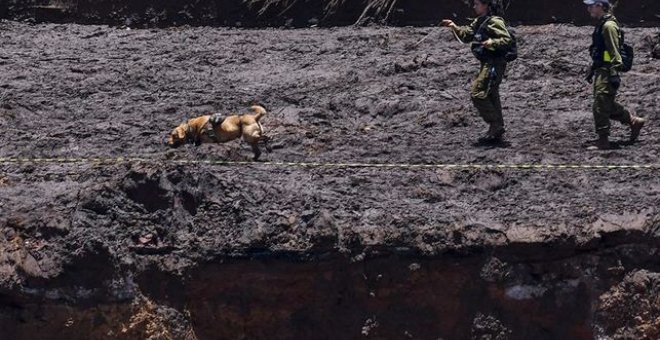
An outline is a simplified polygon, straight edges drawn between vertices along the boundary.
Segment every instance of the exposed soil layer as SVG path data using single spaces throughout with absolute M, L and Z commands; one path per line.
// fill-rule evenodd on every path
M 473 16 L 470 0 L 417 1 L 413 0 L 204 0 L 138 0 L 6 0 L 0 2 L 0 14 L 1 18 L 36 20 L 40 22 L 68 22 L 96 24 L 124 25 L 134 27 L 145 27 L 181 25 L 234 26 L 285 26 L 306 27 L 312 25 L 332 26 L 376 22 L 398 25 L 432 25 L 447 17 L 462 18 Z M 537 24 L 560 23 L 589 24 L 589 19 L 583 1 L 569 0 L 537 0 L 533 1 L 511 0 L 507 12 L 507 19 L 514 24 Z M 638 26 L 658 26 L 660 22 L 660 2 L 653 0 L 621 0 L 616 8 L 617 16 L 622 23 Z
M 0 157 L 102 159 L 93 163 L 19 162 L 4 159 L 0 166 L 0 338 L 200 338 L 460 338 L 527 339 L 658 338 L 658 305 L 660 176 L 657 168 L 594 169 L 354 167 L 253 163 L 228 166 L 174 161 L 250 160 L 250 148 L 240 142 L 166 149 L 162 142 L 174 126 L 202 112 L 243 111 L 252 100 L 265 104 L 270 112 L 262 121 L 273 141 L 273 152 L 263 154 L 264 160 L 277 162 L 463 164 L 657 165 L 660 154 L 660 61 L 651 57 L 659 28 L 628 28 L 625 35 L 638 51 L 634 70 L 624 75 L 619 101 L 649 121 L 637 143 L 627 144 L 628 128 L 613 124 L 613 138 L 621 148 L 609 151 L 586 151 L 586 142 L 594 137 L 590 86 L 583 81 L 591 28 L 566 25 L 519 26 L 521 57 L 509 67 L 502 89 L 508 144 L 493 148 L 473 145 L 486 128 L 469 103 L 468 87 L 478 65 L 468 51 L 447 32 L 429 28 L 240 29 L 198 28 L 140 29 L 3 22 L 0 57 Z M 110 162 L 116 157 L 141 157 L 143 162 Z M 413 48 L 426 33 L 433 36 Z

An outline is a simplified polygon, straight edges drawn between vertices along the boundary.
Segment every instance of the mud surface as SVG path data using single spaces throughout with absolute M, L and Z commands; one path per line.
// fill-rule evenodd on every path
M 134 310 L 133 320 L 105 321 L 116 324 L 138 324 L 158 335 L 158 325 L 173 321 L 175 337 L 192 336 L 186 315 L 176 304 L 138 311 L 131 304 L 141 290 L 170 301 L 189 275 L 199 277 L 200 266 L 230 258 L 274 258 L 301 262 L 337 257 L 360 262 L 373 256 L 399 254 L 421 258 L 468 257 L 494 251 L 506 253 L 513 262 L 554 260 L 625 246 L 641 249 L 641 255 L 601 270 L 608 279 L 588 287 L 594 291 L 583 298 L 586 306 L 635 268 L 658 272 L 660 181 L 657 169 L 488 169 L 303 167 L 253 163 L 240 165 L 176 164 L 173 160 L 250 160 L 251 150 L 240 141 L 167 150 L 162 143 L 173 127 L 189 118 L 207 112 L 242 112 L 252 100 L 265 104 L 271 113 L 261 121 L 273 140 L 273 153 L 263 155 L 263 160 L 281 162 L 452 164 L 657 165 L 660 154 L 660 61 L 651 57 L 658 28 L 627 28 L 626 39 L 637 47 L 637 65 L 624 76 L 620 102 L 649 121 L 636 145 L 628 145 L 628 129 L 613 122 L 612 139 L 621 142 L 618 150 L 588 152 L 584 144 L 594 137 L 590 86 L 582 80 L 589 61 L 586 51 L 592 29 L 567 25 L 519 27 L 521 58 L 509 66 L 502 89 L 508 144 L 496 148 L 473 145 L 486 128 L 471 106 L 467 90 L 478 65 L 471 54 L 447 32 L 428 28 L 349 28 L 296 30 L 192 28 L 129 30 L 101 26 L 35 25 L 3 21 L 0 56 L 0 157 L 93 158 L 141 157 L 146 162 L 0 163 L 0 298 L 6 311 L 0 321 L 32 320 L 42 300 L 78 306 L 112 300 L 116 316 Z M 525 337 L 488 312 L 468 310 L 459 334 Z M 575 328 L 588 339 L 594 330 L 588 324 Z M 534 338 L 552 338 L 558 334 L 538 332 Z M 367 331 L 383 319 L 359 325 Z M 81 312 L 79 320 L 99 321 Z M 589 308 L 581 314 L 585 321 L 592 318 Z M 179 282 L 162 288 L 153 282 Z M 433 36 L 412 48 L 426 33 Z M 26 336 L 29 328 L 11 333 Z M 552 320 L 539 326 L 552 329 Z M 70 322 L 64 316 L 57 325 Z

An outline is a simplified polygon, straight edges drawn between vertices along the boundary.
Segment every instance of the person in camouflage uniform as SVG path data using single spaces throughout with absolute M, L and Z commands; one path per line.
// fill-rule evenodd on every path
M 505 131 L 499 89 L 500 84 L 506 70 L 507 63 L 504 57 L 504 51 L 512 42 L 511 36 L 508 31 L 504 20 L 501 16 L 503 11 L 499 0 L 475 0 L 473 7 L 478 17 L 469 26 L 458 26 L 451 20 L 443 20 L 441 25 L 450 28 L 462 42 L 472 42 L 472 51 L 481 63 L 477 78 L 472 82 L 470 94 L 474 105 L 485 122 L 489 124 L 489 128 L 485 135 L 479 139 L 479 143 L 496 143 L 501 141 Z
M 593 112 L 596 131 L 599 140 L 589 149 L 609 149 L 613 146 L 609 143 L 610 125 L 610 120 L 615 120 L 631 127 L 630 141 L 633 142 L 637 139 L 644 124 L 645 120 L 632 114 L 621 105 L 614 100 L 621 83 L 620 72 L 623 66 L 622 58 L 619 51 L 622 43 L 620 30 L 617 20 L 611 13 L 612 7 L 608 0 L 583 0 L 588 7 L 588 11 L 592 18 L 599 20 L 592 36 L 592 44 L 590 48 L 590 52 L 593 62 L 587 81 L 593 82 L 593 91 L 594 95 Z

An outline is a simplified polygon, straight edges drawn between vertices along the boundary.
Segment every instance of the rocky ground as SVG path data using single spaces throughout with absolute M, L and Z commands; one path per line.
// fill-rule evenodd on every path
M 123 336 L 160 338 L 323 337 L 315 329 L 330 337 L 507 338 L 657 338 L 660 329 L 658 308 L 660 172 L 660 60 L 652 58 L 659 28 L 628 28 L 625 35 L 638 51 L 635 68 L 624 76 L 620 102 L 649 121 L 638 143 L 627 144 L 628 128 L 615 124 L 612 133 L 619 150 L 587 152 L 585 145 L 594 138 L 590 86 L 584 81 L 591 28 L 559 25 L 517 27 L 521 56 L 509 68 L 502 88 L 508 143 L 497 147 L 476 146 L 475 140 L 486 128 L 470 104 L 468 89 L 478 65 L 466 47 L 438 28 L 229 29 L 215 28 L 122 29 L 104 26 L 29 24 L 6 21 L 1 23 L 0 80 L 0 283 L 0 332 L 11 337 L 95 338 Z M 162 144 L 173 126 L 202 113 L 244 111 L 255 100 L 269 107 L 263 123 L 273 141 L 273 152 L 264 154 L 262 163 L 243 163 L 252 157 L 248 146 L 240 142 L 168 149 Z M 632 168 L 487 168 L 473 165 L 640 165 Z M 345 166 L 336 163 L 399 164 L 435 164 L 430 168 Z M 629 295 L 648 303 L 627 304 Z M 59 158 L 77 158 L 77 162 L 55 162 Z M 442 167 L 451 164 L 471 165 L 464 168 Z M 22 162 L 23 158 L 49 160 Z M 211 164 L 218 160 L 237 163 Z

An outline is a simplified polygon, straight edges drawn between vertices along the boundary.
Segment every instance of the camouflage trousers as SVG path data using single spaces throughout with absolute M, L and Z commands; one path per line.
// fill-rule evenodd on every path
M 613 88 L 609 81 L 609 70 L 605 68 L 600 68 L 595 70 L 593 91 L 594 95 L 593 111 L 596 133 L 600 136 L 609 136 L 610 130 L 610 120 L 618 121 L 626 125 L 631 125 L 631 113 L 627 110 L 615 100 L 617 90 Z
M 474 105 L 482 118 L 487 123 L 495 130 L 504 130 L 504 124 L 499 89 L 504 74 L 506 70 L 506 61 L 493 61 L 495 62 L 482 63 L 477 78 L 472 82 L 470 94 Z M 491 74 L 493 66 L 496 74 Z

